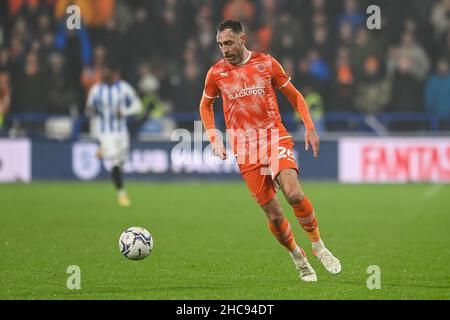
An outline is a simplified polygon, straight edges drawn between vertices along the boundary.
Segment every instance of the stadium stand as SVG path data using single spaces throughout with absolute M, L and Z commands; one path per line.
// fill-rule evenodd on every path
M 0 2 L 0 136 L 43 136 L 55 139 L 71 139 L 88 132 L 89 126 L 84 114 L 84 103 L 88 89 L 99 79 L 99 69 L 108 56 L 120 62 L 124 76 L 138 91 L 144 102 L 144 111 L 133 123 L 134 133 L 163 134 L 177 126 L 192 129 L 192 120 L 198 120 L 197 109 L 207 68 L 220 57 L 215 40 L 215 25 L 224 18 L 238 18 L 243 22 L 252 41 L 248 48 L 270 52 L 281 62 L 309 103 L 322 132 L 363 132 L 379 135 L 389 132 L 414 131 L 435 133 L 450 130 L 450 73 L 449 68 L 450 46 L 450 0 L 423 1 L 419 0 L 376 1 L 274 0 L 233 0 L 229 1 L 179 0 L 143 1 L 133 0 L 9 0 Z M 81 8 L 83 24 L 81 30 L 67 31 L 65 7 L 73 3 Z M 367 30 L 365 22 L 368 16 L 365 11 L 369 4 L 379 4 L 382 15 L 382 30 Z M 289 130 L 297 130 L 299 122 L 285 98 L 280 98 L 280 107 Z

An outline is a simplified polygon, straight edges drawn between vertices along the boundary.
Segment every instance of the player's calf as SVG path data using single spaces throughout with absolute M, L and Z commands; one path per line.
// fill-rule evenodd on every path
M 341 266 L 340 262 L 325 246 L 322 240 L 321 240 L 318 226 L 318 222 L 312 205 L 308 198 L 305 196 L 303 200 L 297 204 L 292 206 L 299 222 L 302 227 L 307 233 L 309 238 L 312 244 L 313 253 L 316 257 L 322 264 L 329 273 L 333 274 L 338 274 L 341 270 Z
M 282 245 L 288 250 L 293 261 L 299 273 L 300 279 L 308 282 L 317 281 L 316 273 L 309 263 L 303 250 L 297 244 L 293 236 L 292 230 L 289 221 L 285 218 L 280 204 L 276 197 L 267 204 L 262 207 L 266 213 L 269 228 L 274 236 L 278 241 Z
M 117 191 L 118 202 L 121 207 L 129 207 L 131 203 L 129 198 L 124 187 L 123 180 L 123 174 L 122 169 L 120 164 L 115 164 L 113 168 L 112 167 L 111 175 L 114 185 Z

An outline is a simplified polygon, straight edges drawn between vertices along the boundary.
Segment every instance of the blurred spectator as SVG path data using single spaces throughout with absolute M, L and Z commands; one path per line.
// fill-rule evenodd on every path
M 345 23 L 349 23 L 353 30 L 354 31 L 359 27 L 365 22 L 365 18 L 364 16 L 360 11 L 358 7 L 358 2 L 355 0 L 344 0 L 344 9 L 343 13 L 339 15 L 338 20 L 338 25 L 340 26 Z
M 320 133 L 324 132 L 326 130 L 325 127 L 324 117 L 325 113 L 324 102 L 322 96 L 310 86 L 305 86 L 302 91 L 302 93 L 309 108 L 311 116 L 314 122 L 315 127 L 317 132 Z M 304 127 L 303 122 L 301 122 L 298 112 L 294 111 L 294 118 L 298 120 L 300 123 L 298 130 L 302 135 L 305 131 Z
M 256 40 L 253 45 L 253 50 L 266 52 L 270 51 L 271 41 L 272 36 L 273 32 L 272 33 L 274 23 L 274 19 L 271 17 L 266 16 L 264 19 L 261 19 L 262 22 L 259 28 L 256 30 L 255 37 Z
M 21 63 L 26 53 L 24 44 L 21 41 L 18 37 L 12 37 L 10 44 L 9 52 L 10 60 L 12 64 L 17 65 Z
M 413 34 L 408 32 L 403 34 L 400 45 L 395 48 L 395 53 L 393 57 L 394 61 L 394 64 L 398 69 L 402 60 L 404 68 L 407 59 L 410 63 L 407 71 L 411 73 L 416 79 L 420 80 L 424 80 L 427 75 L 430 68 L 430 62 L 429 58 L 427 54 L 422 47 L 417 43 Z
M 153 42 L 145 39 L 153 39 L 155 35 L 151 24 L 148 19 L 148 13 L 145 7 L 140 7 L 136 9 L 134 22 L 131 26 L 127 32 L 126 40 L 127 68 L 125 69 L 129 70 L 133 69 L 137 63 L 150 57 L 152 50 Z
M 49 58 L 48 92 L 47 113 L 59 115 L 69 115 L 71 109 L 76 111 L 76 95 L 73 88 L 70 87 L 70 83 L 64 70 L 64 62 L 61 54 L 54 52 Z
M 311 3 L 312 9 L 314 12 L 321 11 L 323 11 L 322 12 L 326 10 L 326 4 L 327 6 L 326 0 L 312 0 Z
M 385 107 L 390 100 L 390 84 L 387 78 L 383 76 L 380 66 L 380 62 L 376 56 L 367 57 L 364 63 L 364 71 L 360 79 L 356 84 L 355 90 L 354 105 L 357 110 L 364 113 L 371 114 L 381 112 L 383 112 Z
M 295 77 L 295 63 L 294 59 L 290 56 L 285 56 L 280 62 L 280 63 L 288 76 L 289 75 L 291 78 Z M 294 81 L 293 78 L 292 81 Z
M 5 72 L 10 72 L 11 66 L 10 54 L 7 48 L 5 47 L 1 47 L 0 45 L 0 68 Z
M 40 14 L 37 21 L 37 27 L 35 31 L 34 31 L 36 39 L 37 38 L 41 38 L 46 34 L 52 31 L 53 27 L 52 25 L 52 21 L 50 15 L 44 12 L 45 13 Z
M 309 63 L 310 73 L 321 82 L 325 82 L 329 81 L 331 76 L 329 67 L 325 60 L 322 58 L 318 50 L 314 49 L 313 49 L 308 52 L 307 56 Z
M 450 0 L 440 0 L 433 5 L 430 20 L 433 27 L 433 36 L 436 41 L 441 41 L 445 39 L 445 35 L 449 32 L 450 26 Z
M 153 73 L 148 63 L 142 63 L 138 69 L 139 78 L 137 87 L 143 106 L 141 114 L 137 116 L 138 121 L 135 125 L 135 130 L 138 130 L 142 133 L 159 133 L 163 130 L 162 127 L 161 120 L 165 113 L 164 105 L 157 92 L 160 87 L 160 84 L 158 79 Z
M 138 84 L 138 91 L 141 97 L 143 109 L 134 126 L 140 137 L 151 135 L 160 135 L 169 136 L 176 126 L 174 120 L 167 117 L 172 111 L 172 105 L 160 97 L 158 93 L 160 89 L 161 84 L 158 78 L 148 63 L 145 62 L 140 64 L 138 70 L 139 77 Z
M 198 54 L 199 60 L 206 62 L 200 67 L 202 68 L 201 73 L 207 72 L 207 66 L 215 62 L 216 50 L 216 38 L 215 27 L 212 21 L 212 10 L 211 5 L 205 4 L 200 7 L 199 13 L 196 19 L 196 24 L 198 32 L 195 36 L 198 44 Z
M 115 19 L 111 18 L 102 28 L 98 28 L 96 34 L 97 39 L 94 41 L 95 45 L 103 45 L 108 53 L 108 57 L 116 61 L 123 62 L 123 54 L 124 52 L 123 39 L 117 28 Z
M 312 15 L 310 28 L 313 29 L 317 28 L 318 27 L 324 27 L 328 29 L 330 29 L 330 27 L 333 27 L 334 29 L 334 25 L 330 25 L 329 18 L 324 10 L 320 10 L 318 11 L 314 11 L 313 15 Z
M 182 78 L 178 85 L 174 89 L 174 98 L 175 110 L 183 112 L 190 112 L 196 109 L 201 97 L 201 93 L 203 88 L 203 84 L 201 79 L 199 73 L 197 65 L 193 63 L 187 63 L 184 68 Z
M 319 25 L 315 27 L 314 26 L 312 35 L 313 37 L 312 46 L 317 49 L 320 54 L 325 60 L 327 64 L 331 64 L 333 62 L 335 47 L 335 43 L 330 37 L 328 29 L 325 25 Z
M 19 41 L 23 44 L 29 44 L 31 40 L 31 35 L 29 31 L 28 23 L 25 19 L 21 17 L 15 21 L 11 34 L 12 38 Z
M 352 26 L 349 22 L 345 22 L 341 24 L 340 24 L 338 32 L 338 41 L 341 46 L 351 47 L 353 45 L 354 41 Z
M 296 73 L 294 78 L 293 76 L 293 82 L 297 88 L 301 91 L 303 87 L 310 86 L 312 86 L 317 91 L 320 87 L 321 89 L 320 81 L 313 76 L 310 71 L 310 66 L 309 62 L 307 58 L 301 58 L 298 63 Z
M 286 55 L 292 54 L 292 52 L 303 52 L 302 48 L 301 43 L 306 41 L 306 38 L 303 29 L 299 23 L 299 22 L 286 12 L 280 16 L 280 17 L 275 24 L 273 30 L 273 34 L 271 43 L 271 47 L 274 55 L 281 58 Z
M 44 11 L 48 11 L 52 2 L 51 0 L 46 1 L 40 0 L 8 0 L 9 9 L 9 13 L 10 17 L 18 16 L 22 16 L 24 18 L 30 23 L 33 28 L 36 27 L 37 20 L 40 13 Z
M 395 71 L 393 79 L 392 96 L 390 111 L 399 112 L 406 112 L 423 111 L 421 100 L 423 102 L 422 91 L 422 85 L 420 80 L 415 76 L 413 71 L 414 67 L 413 62 L 408 56 L 402 56 L 398 62 L 397 70 Z
M 236 19 L 241 21 L 245 25 L 251 28 L 255 27 L 254 26 L 255 20 L 255 7 L 253 2 L 248 0 L 231 0 L 224 6 L 223 13 L 223 19 Z
M 350 49 L 351 58 L 353 67 L 354 67 L 355 75 L 358 78 L 362 77 L 366 73 L 365 66 L 366 61 L 369 57 L 374 56 L 378 57 L 381 56 L 381 47 L 379 43 L 375 39 L 370 36 L 369 31 L 364 27 L 362 27 L 357 30 L 356 34 L 356 38 L 354 43 Z
M 46 61 L 52 52 L 53 53 L 56 49 L 53 42 L 55 42 L 54 35 L 51 31 L 48 31 L 43 34 L 42 35 L 39 42 L 40 44 L 39 54 L 41 62 L 42 61 Z
M 101 80 L 102 69 L 106 60 L 106 51 L 105 47 L 99 45 L 94 48 L 94 52 L 93 61 L 92 65 L 87 65 L 83 67 L 81 78 L 81 83 L 84 88 L 86 95 L 90 89 L 93 85 Z
M 40 67 L 38 57 L 36 53 L 30 53 L 26 56 L 25 65 L 21 69 L 13 80 L 12 101 L 13 106 L 12 111 L 13 113 L 22 112 L 41 113 L 46 111 L 47 97 L 47 87 L 46 76 L 43 69 Z
M 258 25 L 255 36 L 256 36 L 256 41 L 253 50 L 268 52 L 270 48 L 275 23 L 277 14 L 277 6 L 275 0 L 262 0 L 261 2 L 262 6 L 259 8 L 258 21 L 257 25 Z
M 126 33 L 129 27 L 130 27 L 134 20 L 134 16 L 133 11 L 130 5 L 128 0 L 117 0 L 116 2 L 115 9 L 115 13 L 113 18 L 112 19 L 115 23 L 117 29 L 120 34 L 122 34 Z
M 335 65 L 335 77 L 333 85 L 333 99 L 332 97 L 333 107 L 338 111 L 348 111 L 352 110 L 353 106 L 354 74 L 351 66 L 350 59 L 350 55 L 348 49 L 345 47 L 340 47 L 338 50 L 338 54 L 337 59 Z
M 183 44 L 183 39 L 188 40 L 185 38 L 187 34 L 186 30 L 183 25 L 181 20 L 181 16 L 178 10 L 173 6 L 166 6 L 163 11 L 162 16 L 162 25 L 160 41 L 161 41 L 161 48 L 160 52 L 164 57 L 168 63 L 176 63 L 181 57 L 181 53 L 179 49 L 181 44 Z
M 429 79 L 426 86 L 425 99 L 427 111 L 431 114 L 442 116 L 450 116 L 450 76 L 449 63 L 447 59 L 441 58 L 437 63 L 436 72 Z

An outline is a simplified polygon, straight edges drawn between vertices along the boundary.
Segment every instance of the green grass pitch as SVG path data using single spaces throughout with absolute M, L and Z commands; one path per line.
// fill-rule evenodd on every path
M 318 283 L 301 282 L 286 250 L 279 245 L 268 230 L 263 213 L 250 196 L 243 182 L 229 183 L 127 183 L 133 206 L 129 208 L 118 208 L 112 186 L 108 182 L 85 183 L 42 183 L 0 185 L 0 299 L 297 299 L 450 299 L 450 185 L 347 185 L 305 182 L 303 186 L 315 208 L 324 242 L 342 261 L 343 272 L 336 276 L 329 275 L 312 256 L 307 238 L 283 198 L 282 202 L 298 243 L 304 247 L 318 275 Z M 131 261 L 121 256 L 118 247 L 118 237 L 124 229 L 131 226 L 145 226 L 154 236 L 154 251 L 150 257 L 141 261 Z M 68 290 L 66 268 L 75 264 L 81 268 L 81 290 Z M 381 289 L 367 289 L 367 267 L 378 265 L 381 271 Z

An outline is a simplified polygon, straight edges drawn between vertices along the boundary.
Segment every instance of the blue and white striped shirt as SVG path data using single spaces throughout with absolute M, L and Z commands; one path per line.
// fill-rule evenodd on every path
M 99 134 L 124 133 L 128 132 L 126 120 L 126 117 L 140 112 L 142 108 L 141 102 L 134 89 L 126 81 L 120 80 L 110 84 L 104 82 L 96 84 L 92 87 L 89 93 L 87 103 L 87 107 L 95 110 L 98 116 L 99 124 Z

